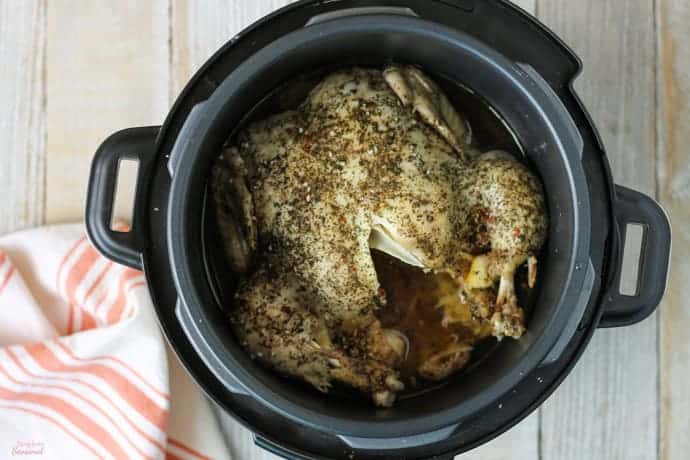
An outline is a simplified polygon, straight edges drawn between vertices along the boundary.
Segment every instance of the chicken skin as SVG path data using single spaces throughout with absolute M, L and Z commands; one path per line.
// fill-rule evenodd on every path
M 386 307 L 386 292 L 380 285 L 370 250 L 376 249 L 428 272 L 447 274 L 458 283 L 458 294 L 472 306 L 472 320 L 486 335 L 520 337 L 524 331 L 524 315 L 515 295 L 513 280 L 516 269 L 528 261 L 530 285 L 536 277 L 536 255 L 544 241 L 547 223 L 541 182 L 522 164 L 503 152 L 478 153 L 471 145 L 471 128 L 438 87 L 417 68 L 392 66 L 384 71 L 354 68 L 331 73 L 317 86 L 299 108 L 250 125 L 240 136 L 239 146 L 226 150 L 220 160 L 224 173 L 214 174 L 212 185 L 219 210 L 241 222 L 229 249 L 245 248 L 245 255 L 234 266 L 248 268 L 247 251 L 256 249 L 255 266 L 239 290 L 231 314 L 235 332 L 252 355 L 284 373 L 307 381 L 325 393 L 335 381 L 368 393 L 377 405 L 390 406 L 403 388 L 398 369 L 410 350 L 407 338 L 397 330 L 384 328 L 376 313 Z M 443 378 L 466 364 L 472 345 L 455 342 L 420 366 L 420 373 L 431 380 Z M 444 312 L 444 327 L 468 318 L 451 308 Z M 229 199 L 226 190 L 240 203 L 232 206 L 222 204 Z

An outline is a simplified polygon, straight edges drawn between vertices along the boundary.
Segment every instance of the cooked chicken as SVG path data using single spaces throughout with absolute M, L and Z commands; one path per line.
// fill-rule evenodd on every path
M 225 198 L 217 198 L 224 213 L 250 222 L 227 230 L 247 241 L 230 243 L 232 250 L 260 247 L 257 267 L 237 294 L 238 306 L 231 312 L 236 333 L 253 355 L 283 372 L 303 379 L 325 392 L 335 380 L 370 394 L 378 405 L 389 406 L 403 387 L 397 370 L 408 351 L 407 338 L 397 330 L 382 328 L 376 312 L 386 305 L 386 292 L 380 287 L 370 250 L 375 248 L 425 270 L 448 274 L 462 286 L 459 293 L 472 307 L 472 321 L 486 325 L 494 337 L 520 337 L 524 331 L 524 319 L 513 289 L 514 271 L 528 260 L 531 283 L 536 277 L 536 254 L 544 240 L 546 219 L 540 182 L 525 166 L 500 151 L 478 156 L 470 146 L 471 129 L 435 84 L 417 69 L 393 67 L 384 71 L 353 68 L 331 74 L 313 90 L 300 108 L 251 125 L 241 136 L 239 148 L 226 150 L 222 160 L 231 173 L 216 175 L 216 181 L 232 183 L 228 190 L 245 199 L 232 206 L 221 206 Z M 456 342 L 420 365 L 420 374 L 431 379 L 442 378 L 466 364 L 472 346 Z M 443 320 L 445 326 L 468 319 L 447 307 Z M 246 256 L 234 266 L 247 267 Z M 252 204 L 245 198 L 251 191 Z M 498 294 L 491 288 L 498 282 Z

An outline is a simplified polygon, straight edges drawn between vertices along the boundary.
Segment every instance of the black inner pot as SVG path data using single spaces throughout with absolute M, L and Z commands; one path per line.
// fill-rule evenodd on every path
M 507 124 L 483 98 L 462 84 L 443 76 L 430 75 L 467 120 L 472 128 L 472 145 L 482 151 L 499 150 L 508 152 L 521 161 L 526 160 L 521 146 Z M 233 301 L 239 282 L 250 274 L 234 272 L 225 252 L 209 187 L 204 205 L 203 252 L 207 275 L 217 303 L 229 314 L 233 307 Z M 246 117 L 238 129 L 243 130 L 247 125 L 299 107 L 309 94 L 326 76 L 343 68 L 339 66 L 320 69 L 307 73 L 280 85 L 258 103 Z M 528 321 L 540 287 L 539 279 L 535 289 L 527 289 L 526 267 L 522 266 L 516 273 L 516 291 Z M 464 374 L 471 371 L 482 359 L 488 359 L 491 352 L 501 345 L 495 338 L 487 338 L 476 344 L 470 361 L 463 370 L 454 374 L 453 379 L 464 378 Z M 441 382 L 426 382 L 422 380 L 413 388 L 406 389 L 397 399 L 409 398 L 442 386 L 452 380 L 447 379 Z M 360 400 L 366 396 L 348 388 L 336 385 L 329 393 L 335 398 L 350 398 Z M 227 140 L 227 146 L 236 146 L 238 141 L 235 135 Z M 306 386 L 311 392 L 316 390 L 296 379 L 291 379 L 294 384 Z M 543 258 L 544 250 L 538 259 Z
M 288 418 L 308 426 L 338 434 L 365 438 L 415 435 L 452 426 L 498 399 L 545 359 L 570 319 L 572 303 L 580 293 L 589 252 L 589 207 L 580 157 L 581 151 L 567 112 L 533 75 L 480 42 L 460 32 L 415 18 L 378 15 L 340 19 L 313 25 L 284 36 L 252 56 L 227 77 L 206 102 L 197 109 L 192 134 L 181 140 L 169 201 L 168 239 L 177 290 L 180 296 L 176 315 L 187 318 L 193 329 L 187 332 L 196 350 L 216 376 L 235 392 L 245 393 Z M 550 217 L 548 244 L 540 261 L 540 287 L 530 315 L 527 333 L 519 340 L 505 340 L 489 359 L 480 360 L 471 371 L 450 380 L 447 385 L 423 395 L 399 401 L 392 409 L 376 409 L 368 401 L 324 395 L 289 381 L 251 359 L 234 339 L 224 310 L 233 306 L 219 305 L 212 286 L 218 284 L 231 286 L 237 281 L 206 270 L 210 265 L 204 256 L 220 250 L 209 243 L 204 248 L 205 186 L 211 166 L 231 133 L 237 131 L 260 101 L 276 87 L 310 69 L 349 65 L 379 67 L 389 61 L 419 65 L 431 74 L 461 82 L 486 100 L 512 128 L 528 161 L 543 179 Z

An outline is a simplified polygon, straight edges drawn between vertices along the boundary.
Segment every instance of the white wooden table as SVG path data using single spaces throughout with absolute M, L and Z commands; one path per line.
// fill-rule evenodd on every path
M 574 372 L 542 408 L 504 436 L 466 455 L 465 459 L 621 460 L 638 459 L 684 460 L 690 457 L 690 307 L 682 297 L 690 278 L 690 49 L 690 1 L 684 0 L 520 0 L 520 4 L 552 28 L 574 48 L 586 64 L 576 87 L 599 127 L 608 150 L 616 181 L 657 197 L 670 213 L 674 227 L 674 251 L 669 292 L 658 313 L 638 326 L 598 332 Z M 161 123 L 170 105 L 188 78 L 222 43 L 253 21 L 289 0 L 159 0 L 114 2 L 105 0 L 0 0 L 0 234 L 38 224 L 82 220 L 88 166 L 96 147 L 111 131 L 126 127 Z M 253 447 L 247 432 L 230 419 L 223 418 L 236 459 L 274 458 Z

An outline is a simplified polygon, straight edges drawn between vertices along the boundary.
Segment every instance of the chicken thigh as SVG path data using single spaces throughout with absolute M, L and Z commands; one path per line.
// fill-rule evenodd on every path
M 470 146 L 472 131 L 438 87 L 417 68 L 392 67 L 384 71 L 355 68 L 336 72 L 324 78 L 299 108 L 253 124 L 241 135 L 239 145 L 223 153 L 223 167 L 233 172 L 215 175 L 214 190 L 231 190 L 239 196 L 241 205 L 223 206 L 224 194 L 216 194 L 217 206 L 236 219 L 244 219 L 243 244 L 233 243 L 229 247 L 257 248 L 256 266 L 237 294 L 237 306 L 231 311 L 234 329 L 252 355 L 287 374 L 302 378 L 324 392 L 336 380 L 370 394 L 377 405 L 390 405 L 403 387 L 397 369 L 409 350 L 405 335 L 382 327 L 376 313 L 386 305 L 386 294 L 379 284 L 370 249 L 374 248 L 427 271 L 448 274 L 460 285 L 458 294 L 473 305 L 472 321 L 484 324 L 491 335 L 520 337 L 524 331 L 524 318 L 513 289 L 514 270 L 529 260 L 530 284 L 536 276 L 536 255 L 543 242 L 547 225 L 541 183 L 526 167 L 508 155 L 497 151 L 481 155 Z M 443 357 L 419 366 L 429 378 L 443 378 L 466 363 L 471 347 L 454 343 L 451 350 L 439 350 Z M 444 324 L 460 321 L 458 312 L 445 311 Z M 248 266 L 245 256 L 237 266 Z M 498 295 L 491 288 L 498 282 Z

